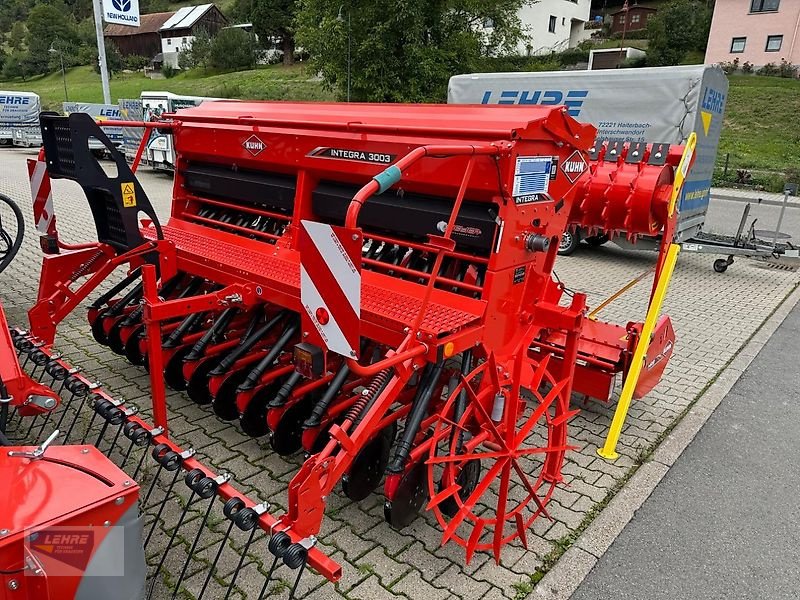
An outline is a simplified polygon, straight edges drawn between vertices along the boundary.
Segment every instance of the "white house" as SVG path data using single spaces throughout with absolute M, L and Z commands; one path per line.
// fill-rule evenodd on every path
M 161 39 L 161 48 L 163 64 L 178 68 L 178 54 L 190 48 L 198 31 L 202 29 L 212 36 L 228 25 L 228 20 L 214 4 L 203 4 L 201 5 L 182 7 L 171 16 L 161 27 L 159 31 Z
M 537 0 L 525 5 L 519 12 L 520 19 L 529 37 L 527 41 L 520 44 L 519 50 L 520 54 L 536 55 L 563 51 L 576 46 L 582 41 L 590 37 L 591 31 L 584 28 L 590 18 L 591 0 Z

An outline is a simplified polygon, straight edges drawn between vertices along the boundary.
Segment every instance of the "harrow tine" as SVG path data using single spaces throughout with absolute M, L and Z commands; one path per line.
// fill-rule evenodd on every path
M 258 597 L 258 600 L 263 600 L 267 591 L 269 584 L 272 579 L 272 576 L 277 567 L 280 557 L 276 555 L 274 558 L 270 568 L 268 572 L 261 590 Z
M 299 584 L 301 578 L 305 570 L 307 563 L 307 559 L 308 558 L 304 559 L 299 568 L 299 571 L 289 595 L 289 600 L 293 600 Z
M 196 532 L 195 537 L 192 543 L 185 562 L 184 563 L 173 593 L 172 599 L 175 599 L 186 574 L 189 564 L 192 559 L 213 507 L 216 496 L 217 487 L 220 483 L 228 480 L 229 476 L 223 474 L 216 480 L 205 477 L 197 484 L 198 489 L 203 483 L 205 479 L 214 483 L 213 492 L 209 497 L 210 498 L 205 512 Z
M 225 594 L 224 600 L 228 600 L 233 590 L 240 571 L 256 533 L 259 514 L 254 508 L 244 508 L 238 512 L 234 518 L 234 522 L 240 530 L 250 532 L 247 540 L 240 554 L 236 569 L 234 570 L 233 575 Z M 259 505 L 266 511 L 268 507 L 267 503 Z
M 194 468 L 185 475 L 184 482 L 190 488 L 191 492 L 177 523 L 172 530 L 166 549 L 161 554 L 161 558 L 151 579 L 151 585 L 147 598 L 150 599 L 167 556 L 172 548 L 178 532 L 181 528 L 187 515 L 195 502 L 195 497 L 206 498 L 211 498 L 205 520 L 213 505 L 213 498 L 216 493 L 217 484 L 213 479 L 206 477 L 202 469 Z M 181 576 L 181 581 L 191 559 L 191 551 L 184 564 Z M 178 589 L 176 585 L 176 594 Z
M 220 542 L 216 553 L 214 559 L 208 569 L 207 574 L 199 594 L 196 600 L 202 600 L 209 583 L 224 550 L 225 546 L 231 535 L 235 524 L 235 517 L 238 512 L 245 508 L 245 503 L 241 498 L 235 497 L 227 501 L 223 508 L 223 513 L 229 521 L 228 527 L 224 536 Z

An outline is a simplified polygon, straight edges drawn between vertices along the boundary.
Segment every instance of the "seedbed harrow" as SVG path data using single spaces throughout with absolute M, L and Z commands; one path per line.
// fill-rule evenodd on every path
M 166 581 L 168 594 L 203 597 L 213 585 L 224 584 L 226 598 L 239 591 L 237 578 L 249 554 L 263 563 L 263 598 L 278 568 L 294 570 L 293 597 L 306 566 L 335 582 L 342 570 L 317 544 L 328 499 L 336 492 L 358 502 L 382 489 L 386 522 L 399 529 L 410 524 L 421 511 L 430 511 L 442 527 L 442 541 L 463 545 L 468 562 L 476 552 L 488 552 L 499 562 L 506 543 L 527 544 L 527 533 L 536 518 L 550 518 L 546 506 L 561 478 L 574 392 L 609 401 L 615 376 L 627 376 L 647 323 L 611 324 L 587 316 L 586 295 L 566 289 L 552 273 L 561 234 L 572 225 L 637 235 L 665 231 L 656 282 L 665 262 L 675 221 L 674 198 L 692 158 L 683 148 L 594 142 L 595 128 L 578 123 L 561 108 L 213 102 L 141 126 L 172 130 L 177 156 L 171 217 L 162 225 L 132 170 L 87 115 L 42 116 L 44 150 L 40 158 L 50 177 L 76 181 L 84 191 L 95 220 L 98 241 L 70 247 L 59 240 L 53 215 L 36 214 L 45 251 L 38 300 L 29 313 L 30 330 L 9 330 L 21 363 L 55 392 L 51 403 L 32 414 L 18 405 L 8 425 L 9 437 L 37 444 L 58 428 L 62 444 L 92 444 L 140 485 L 144 548 L 165 535 L 158 553 L 147 558 L 149 595 Z M 283 457 L 302 452 L 305 460 L 280 501 L 256 503 L 237 491 L 231 474 L 212 472 L 170 438 L 166 387 L 176 390 L 253 437 L 267 436 L 272 450 Z M 143 410 L 116 399 L 53 351 L 57 325 L 115 273 L 122 278 L 89 304 L 88 316 L 94 340 L 149 371 L 153 402 Z M 635 394 L 640 397 L 656 384 L 671 353 L 674 337 L 668 317 L 656 325 Z M 87 149 L 90 137 L 106 143 L 118 172 L 110 177 Z M 219 540 L 215 558 L 198 559 L 204 531 Z M 238 547 L 238 567 L 227 573 L 219 569 L 221 555 Z

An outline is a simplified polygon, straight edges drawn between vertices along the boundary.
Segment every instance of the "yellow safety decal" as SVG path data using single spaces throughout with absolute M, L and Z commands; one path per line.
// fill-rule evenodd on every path
M 122 198 L 123 202 L 123 206 L 127 208 L 136 207 L 136 196 L 135 187 L 132 182 L 121 183 Z

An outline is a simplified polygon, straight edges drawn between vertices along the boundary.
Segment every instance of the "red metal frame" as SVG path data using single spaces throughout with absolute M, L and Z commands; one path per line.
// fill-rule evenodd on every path
M 382 358 L 370 364 L 346 360 L 356 377 L 389 379 L 382 392 L 368 405 L 352 395 L 334 406 L 347 414 L 337 423 L 326 423 L 331 438 L 322 451 L 308 458 L 289 486 L 288 510 L 283 516 L 262 515 L 264 529 L 287 532 L 294 543 L 319 533 L 326 500 L 358 455 L 383 427 L 410 414 L 409 381 L 424 366 L 472 350 L 488 372 L 480 390 L 461 380 L 474 411 L 476 430 L 495 456 L 510 460 L 522 406 L 519 388 L 540 384 L 546 371 L 556 384 L 554 415 L 549 418 L 549 450 L 537 486 L 558 483 L 566 446 L 572 388 L 598 395 L 629 360 L 637 329 L 585 320 L 585 296 L 576 293 L 568 307 L 559 305 L 565 288 L 551 276 L 559 238 L 570 222 L 636 235 L 664 225 L 664 194 L 672 167 L 604 163 L 595 165 L 575 182 L 557 167 L 576 152 L 584 157 L 594 137 L 594 128 L 574 121 L 563 108 L 541 107 L 421 106 L 214 102 L 188 109 L 164 123 L 123 124 L 172 129 L 177 157 L 171 220 L 162 227 L 165 240 L 157 240 L 152 226 L 142 230 L 149 243 L 117 257 L 110 248 L 97 244 L 45 258 L 38 303 L 29 313 L 35 334 L 51 343 L 58 323 L 113 271 L 124 265 L 141 268 L 147 349 L 155 422 L 168 437 L 162 334 L 176 318 L 235 305 L 245 308 L 264 304 L 301 313 L 298 232 L 301 220 L 321 220 L 312 203 L 314 188 L 327 181 L 359 187 L 345 213 L 344 225 L 368 239 L 392 241 L 428 255 L 430 268 L 424 272 L 405 267 L 377 270 L 374 259 L 362 259 L 361 335 L 387 350 Z M 189 165 L 201 163 L 296 178 L 291 215 L 190 192 L 185 173 Z M 453 204 L 443 228 L 423 241 L 359 229 L 359 211 L 372 195 L 390 189 L 396 194 L 413 193 L 448 198 Z M 466 199 L 491 209 L 497 227 L 489 254 L 466 252 L 453 237 L 459 212 Z M 556 157 L 546 194 L 513 197 L 515 171 L 520 157 Z M 184 298 L 160 299 L 156 266 L 142 263 L 146 252 L 158 255 L 161 282 L 180 272 L 203 277 L 223 289 Z M 276 223 L 274 232 L 259 231 L 199 214 L 204 207 L 259 215 Z M 483 272 L 482 280 L 455 281 L 441 272 L 445 259 L 458 259 Z M 318 152 L 333 145 L 370 156 L 390 157 L 391 167 L 375 160 L 336 160 Z M 340 568 L 313 548 L 308 563 L 328 578 L 339 578 Z M 407 468 L 419 464 L 436 444 L 417 437 Z M 424 426 L 449 419 L 446 403 L 435 400 Z M 493 424 L 488 417 L 497 394 L 509 394 L 501 420 Z M 463 507 L 445 529 L 445 539 L 452 537 L 455 520 L 466 518 L 471 507 Z M 477 539 L 461 540 L 469 554 L 485 546 Z M 504 538 L 501 530 L 491 546 L 497 557 Z M 91 276 L 73 292 L 77 273 Z M 290 372 L 283 363 L 267 377 Z M 390 477 L 386 487 L 389 499 L 397 479 Z M 245 144 L 255 136 L 259 143 L 255 152 Z M 502 526 L 510 515 L 501 508 L 498 519 Z M 241 395 L 236 402 L 247 403 L 251 396 Z

